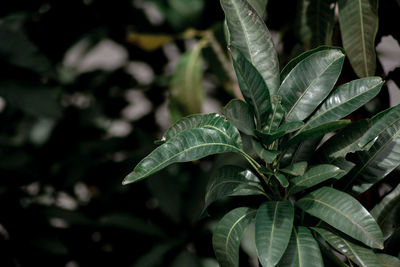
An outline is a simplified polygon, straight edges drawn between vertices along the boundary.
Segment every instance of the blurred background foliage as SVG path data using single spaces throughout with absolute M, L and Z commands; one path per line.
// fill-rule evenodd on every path
M 233 199 L 214 205 L 210 210 L 212 217 L 200 218 L 207 178 L 219 166 L 230 163 L 245 164 L 233 155 L 215 156 L 192 164 L 174 165 L 145 181 L 131 186 L 121 186 L 122 179 L 136 163 L 154 148 L 153 142 L 175 121 L 188 114 L 204 112 L 218 112 L 232 97 L 239 97 L 224 38 L 223 13 L 217 0 L 122 0 L 113 2 L 101 0 L 16 0 L 8 2 L 0 11 L 0 207 L 0 266 L 121 266 L 144 267 L 161 266 L 184 267 L 188 266 L 211 267 L 217 266 L 211 246 L 211 231 L 222 211 L 237 204 Z M 269 0 L 265 18 L 274 38 L 282 65 L 299 53 L 322 44 L 341 45 L 338 17 L 331 2 L 328 11 L 330 18 L 321 22 L 325 30 L 316 33 L 314 1 Z M 387 79 L 386 89 L 360 113 L 354 114 L 354 119 L 365 117 L 391 105 L 399 104 L 399 49 L 400 31 L 387 12 L 400 9 L 396 0 L 380 1 L 379 12 L 379 29 L 376 39 L 378 57 L 376 74 Z M 244 267 L 258 264 L 248 239 L 253 235 L 247 234 L 242 246 L 240 259 Z M 346 62 L 340 83 L 357 78 L 350 64 Z M 371 193 L 364 196 L 367 205 L 371 200 Z

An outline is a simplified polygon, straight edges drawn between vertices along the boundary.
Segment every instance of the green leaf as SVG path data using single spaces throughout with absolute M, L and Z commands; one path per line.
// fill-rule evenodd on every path
M 280 161 L 280 166 L 287 166 L 298 162 L 311 160 L 312 156 L 313 156 L 315 151 L 322 139 L 322 136 L 313 139 L 302 142 L 293 146 L 289 146 L 286 150 Z
M 232 124 L 242 132 L 248 135 L 254 135 L 255 124 L 254 121 L 254 116 L 249 105 L 243 101 L 238 99 L 235 99 L 231 101 L 223 108 L 222 113 Z
M 348 120 L 338 120 L 340 121 L 336 121 L 324 123 L 312 128 L 302 131 L 298 131 L 294 136 L 284 143 L 284 146 L 290 146 L 301 142 L 306 140 L 310 140 L 317 137 L 322 136 L 326 134 L 342 128 L 349 124 L 352 121 Z
M 379 120 L 375 122 L 362 138 L 359 143 L 359 147 L 363 147 L 366 141 L 371 142 L 370 139 L 373 138 L 373 144 L 368 151 L 360 151 L 356 153 L 357 161 L 357 165 L 349 175 L 348 182 L 345 189 L 352 185 L 351 191 L 355 194 L 359 194 L 364 192 L 373 185 L 381 180 L 392 171 L 400 164 L 400 104 L 388 112 L 384 114 Z
M 400 226 L 398 221 L 400 210 L 400 185 L 396 185 L 398 186 L 387 195 L 371 210 L 371 214 L 376 220 L 381 229 L 382 229 L 385 240 L 389 238 L 392 235 L 396 228 Z
M 376 64 L 375 39 L 378 28 L 378 0 L 339 0 L 339 20 L 341 33 L 343 44 L 352 66 L 358 76 L 363 77 L 371 76 L 375 74 Z
M 219 169 L 215 175 L 213 175 L 208 184 L 206 192 L 205 200 L 205 204 L 204 211 L 212 203 L 217 200 L 221 199 L 228 196 L 233 196 L 254 195 L 265 194 L 261 185 L 257 177 L 249 170 L 236 166 L 224 166 Z
M 317 165 L 313 166 L 302 176 L 291 179 L 291 186 L 289 189 L 288 194 L 294 194 L 308 188 L 334 177 L 343 172 L 341 169 L 336 166 L 328 164 Z
M 213 246 L 215 254 L 219 263 L 221 267 L 237 267 L 239 258 L 239 247 L 241 238 L 246 228 L 251 222 L 255 218 L 257 210 L 252 209 L 244 207 L 240 207 L 233 210 L 226 214 L 218 223 L 213 233 Z
M 353 153 L 362 149 L 357 145 L 360 139 L 369 127 L 369 124 L 367 120 L 361 120 L 350 124 L 336 134 L 330 138 L 320 147 L 316 153 L 318 157 L 322 157 L 330 163 L 336 159 L 340 158 L 344 158 L 348 153 Z
M 300 20 L 299 35 L 305 49 L 310 49 L 316 47 L 320 45 L 328 44 L 328 45 L 332 43 L 332 39 L 334 24 L 334 9 L 335 5 L 331 6 L 334 1 L 332 0 L 301 0 L 300 16 Z
M 268 118 L 268 123 L 264 128 L 263 130 L 268 133 L 271 133 L 276 131 L 279 127 L 284 117 L 285 113 L 285 112 L 281 104 L 281 97 L 278 95 L 273 95 L 271 98 L 272 110 L 269 115 Z
M 338 180 L 345 176 L 348 173 L 355 167 L 355 164 L 349 161 L 348 161 L 344 158 L 338 158 L 331 161 L 329 163 L 338 167 L 342 170 L 344 171 L 340 173 L 336 176 L 334 178 Z
M 281 172 L 286 173 L 293 176 L 300 176 L 304 174 L 307 168 L 308 164 L 306 161 L 301 161 L 303 162 L 298 162 L 290 165 L 285 168 L 278 170 Z
M 273 95 L 279 87 L 279 62 L 272 38 L 263 20 L 249 4 L 246 0 L 221 0 L 221 5 L 225 13 L 226 18 L 230 34 L 231 40 L 230 44 L 235 47 L 239 48 L 248 61 L 252 63 L 264 79 L 267 86 L 270 91 L 270 95 Z
M 267 202 L 261 205 L 257 211 L 255 227 L 255 239 L 258 257 L 263 267 L 270 266 L 274 266 L 278 263 L 285 251 L 289 243 L 293 227 L 294 213 L 294 208 L 290 201 L 281 201 L 277 202 Z
M 219 128 L 212 129 L 204 128 L 195 128 L 186 130 L 181 132 L 171 139 L 162 145 L 158 147 L 151 153 L 141 161 L 138 163 L 133 172 L 126 177 L 123 184 L 126 184 L 139 181 L 149 176 L 173 163 L 192 161 L 214 154 L 230 152 L 244 153 L 241 149 L 241 144 L 238 144 L 235 139 L 236 133 L 234 139 L 226 133 L 227 132 L 235 131 L 228 128 L 230 127 L 234 127 L 227 123 L 227 131 L 225 132 Z
M 201 53 L 202 45 L 196 45 L 194 49 L 182 55 L 177 65 L 170 84 L 170 108 L 172 121 L 174 122 L 180 119 L 181 117 L 196 113 L 200 113 L 202 111 L 202 107 L 204 96 L 204 91 L 202 86 L 203 78 L 203 69 Z
M 299 267 L 303 266 L 312 267 L 319 267 L 323 266 L 323 261 L 322 257 L 317 241 L 313 237 L 311 233 L 307 228 L 302 226 L 294 227 L 293 226 L 293 230 L 288 247 L 287 248 L 278 265 L 280 267 Z
M 313 49 L 307 51 L 290 60 L 282 70 L 280 75 L 281 79 L 281 81 L 283 81 L 293 68 L 300 62 L 311 55 L 316 53 L 320 51 L 334 49 L 340 49 L 339 47 L 335 47 L 323 45 Z M 344 53 L 344 50 L 341 51 Z
M 253 148 L 260 158 L 262 158 L 266 163 L 271 164 L 281 152 L 281 151 L 272 150 L 268 150 L 263 147 L 261 143 L 260 143 L 256 140 L 252 139 L 252 142 Z
M 282 96 L 282 105 L 287 110 L 286 121 L 301 121 L 308 117 L 326 97 L 330 93 L 340 74 L 344 59 L 344 54 L 338 49 L 329 49 L 316 52 L 305 58 L 296 65 L 289 73 L 283 81 L 277 93 Z
M 397 258 L 393 256 L 385 254 L 380 253 L 376 254 L 378 260 L 382 266 L 383 267 L 400 267 L 400 260 Z
M 263 17 L 266 12 L 266 8 L 268 3 L 268 0 L 248 0 L 248 2 L 253 8 L 261 18 Z
M 257 121 L 257 125 L 263 127 L 267 122 L 269 112 L 271 109 L 271 105 L 269 93 L 267 86 L 264 81 L 262 77 L 254 66 L 244 57 L 240 51 L 232 47 L 231 50 L 233 63 L 236 74 L 241 91 L 246 101 L 253 109 Z
M 289 186 L 289 182 L 284 174 L 277 172 L 279 173 L 274 173 L 274 176 L 278 181 L 282 187 L 287 188 Z
M 279 127 L 276 131 L 268 133 L 265 131 L 260 131 L 256 130 L 255 133 L 257 137 L 259 137 L 264 145 L 268 145 L 288 133 L 294 132 L 295 131 L 301 128 L 304 124 L 303 122 L 299 121 L 293 121 L 285 123 Z
M 368 267 L 375 267 L 373 266 L 379 267 L 381 266 L 379 262 L 377 257 L 372 250 L 363 247 L 355 244 L 347 240 L 324 229 L 320 228 L 311 228 L 319 234 L 334 248 L 341 253 L 354 262 L 359 266 Z
M 356 199 L 345 193 L 329 187 L 324 187 L 312 192 L 295 203 L 297 206 L 306 212 L 314 216 L 319 218 L 337 229 L 371 247 L 382 249 L 383 247 L 383 238 L 381 230 L 374 219 L 370 214 Z
M 241 138 L 239 133 L 236 128 L 231 125 L 230 123 L 225 120 L 225 118 L 215 113 L 208 114 L 199 114 L 191 115 L 181 119 L 168 129 L 164 135 L 161 141 L 167 141 L 171 139 L 183 131 L 196 128 L 205 128 L 218 130 L 231 137 L 236 143 L 241 144 Z
M 323 103 L 313 116 L 307 121 L 302 130 L 306 130 L 318 125 L 331 121 L 338 120 L 350 114 L 368 102 L 377 95 L 383 84 L 381 77 L 370 77 L 356 80 L 350 82 L 342 85 L 337 88 L 333 92 Z

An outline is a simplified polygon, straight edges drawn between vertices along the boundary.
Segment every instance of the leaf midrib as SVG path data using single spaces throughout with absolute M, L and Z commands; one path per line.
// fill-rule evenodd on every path
M 334 170 L 336 171 L 330 171 L 319 173 L 315 175 L 310 176 L 307 178 L 303 180 L 301 180 L 300 179 L 302 177 L 294 178 L 295 179 L 299 179 L 300 181 L 298 182 L 300 183 L 294 184 L 294 186 L 289 190 L 292 191 L 293 191 L 293 188 L 299 187 L 299 185 L 303 184 L 305 182 L 309 181 L 309 180 L 319 176 L 323 176 L 328 174 L 330 173 L 335 174 L 333 173 L 338 172 L 338 170 Z M 327 179 L 329 179 L 328 177 Z

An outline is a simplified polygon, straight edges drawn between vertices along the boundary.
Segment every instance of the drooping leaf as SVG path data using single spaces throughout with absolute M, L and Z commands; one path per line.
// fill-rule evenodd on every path
M 355 166 L 355 164 L 349 161 L 348 161 L 344 158 L 337 158 L 332 161 L 329 161 L 329 163 L 338 167 L 342 170 L 344 171 L 342 172 L 341 172 L 337 175 L 334 178 L 337 180 L 341 179 L 343 177 L 352 170 Z
M 235 127 L 234 127 L 221 116 L 215 113 L 211 113 L 209 114 L 197 114 L 188 116 L 183 118 L 170 127 L 164 135 L 162 139 L 163 141 L 167 141 L 171 139 L 183 131 L 196 128 L 205 128 L 218 130 L 222 132 L 226 135 L 233 139 L 235 143 L 241 144 L 241 138 L 239 133 Z
M 383 84 L 381 77 L 369 77 L 352 81 L 342 85 L 335 89 L 331 95 L 325 100 L 321 106 L 307 122 L 304 126 L 302 130 L 306 130 L 321 124 L 324 123 L 341 119 L 359 108 L 365 104 L 378 94 Z
M 288 246 L 278 265 L 280 267 L 299 267 L 303 266 L 312 267 L 318 267 L 323 266 L 323 261 L 322 257 L 317 241 L 313 237 L 311 233 L 307 228 L 302 226 L 293 227 L 293 231 L 291 235 L 290 241 Z
M 272 150 L 268 150 L 263 147 L 257 140 L 252 139 L 252 142 L 253 148 L 260 158 L 262 158 L 266 163 L 271 164 L 281 152 L 282 151 Z
M 274 173 L 274 176 L 278 181 L 282 187 L 287 188 L 289 186 L 289 182 L 284 174 L 277 172 L 278 173 Z
M 320 158 L 322 154 L 323 159 L 330 163 L 336 159 L 340 158 L 344 158 L 348 153 L 352 153 L 361 150 L 361 149 L 358 145 L 359 140 L 368 129 L 369 128 L 369 124 L 367 120 L 361 120 L 350 124 L 346 127 L 330 138 L 320 147 L 316 153 Z
M 239 99 L 235 99 L 231 101 L 223 108 L 222 113 L 232 124 L 242 132 L 248 135 L 253 135 L 254 133 L 255 125 L 254 120 L 254 116 L 252 111 L 248 104 Z
M 246 228 L 256 216 L 257 210 L 251 209 L 252 208 L 241 207 L 233 210 L 226 214 L 218 223 L 213 233 L 213 246 L 215 254 L 219 263 L 221 267 L 237 267 L 239 258 L 239 247 L 241 238 Z
M 241 92 L 246 101 L 252 108 L 256 117 L 257 125 L 263 127 L 267 122 L 268 114 L 271 109 L 271 105 L 269 91 L 265 82 L 260 74 L 257 70 L 243 55 L 238 49 L 232 47 L 231 50 L 233 63 L 236 74 Z
M 251 62 L 259 72 L 264 79 L 267 86 L 270 91 L 270 95 L 273 95 L 279 87 L 279 64 L 276 50 L 275 50 L 271 35 L 263 20 L 246 0 L 221 0 L 221 5 L 225 13 L 231 40 L 230 41 L 231 45 L 238 48 L 243 54 L 247 60 Z
M 350 188 L 354 194 L 359 194 L 364 192 L 373 185 L 384 178 L 400 164 L 400 104 L 383 115 L 380 119 L 376 121 L 360 140 L 359 145 L 360 147 L 364 147 L 372 139 L 373 143 L 371 147 L 368 151 L 360 151 L 355 154 L 357 157 L 357 165 L 349 175 L 348 183 L 346 184 L 345 189 Z
M 368 249 L 361 246 L 355 244 L 347 240 L 324 229 L 320 228 L 311 228 L 323 237 L 331 246 L 354 262 L 359 266 L 368 267 L 379 267 L 381 266 L 379 262 L 377 257 L 372 250 L 373 249 Z
M 288 146 L 296 144 L 306 140 L 310 140 L 334 131 L 343 128 L 351 122 L 350 120 L 338 120 L 340 121 L 327 122 L 306 130 L 296 132 L 296 134 L 287 141 L 285 142 L 284 146 Z
M 371 214 L 376 220 L 378 224 L 382 229 L 385 240 L 390 237 L 397 227 L 400 227 L 399 223 L 400 207 L 400 185 L 399 185 L 387 195 L 371 210 Z
M 268 117 L 268 123 L 264 129 L 263 130 L 269 134 L 276 131 L 279 127 L 284 117 L 285 113 L 285 112 L 281 104 L 281 97 L 278 95 L 272 95 L 271 98 L 272 109 Z
M 375 74 L 376 64 L 375 39 L 378 28 L 378 0 L 339 0 L 339 20 L 343 44 L 352 66 L 354 70 L 359 77 L 367 77 Z
M 286 121 L 301 121 L 308 117 L 328 95 L 339 77 L 344 59 L 344 55 L 339 49 L 329 49 L 316 52 L 305 58 L 296 65 L 289 73 L 283 81 L 277 93 L 282 96 L 282 104 L 287 112 L 286 117 Z
M 308 164 L 306 161 L 301 161 L 303 162 L 298 162 L 290 165 L 285 168 L 278 170 L 284 173 L 286 173 L 293 176 L 300 176 L 304 174 L 307 168 Z
M 301 2 L 299 35 L 305 49 L 307 50 L 324 44 L 329 45 L 332 43 L 332 37 L 334 25 L 334 9 L 335 5 L 331 6 L 334 1 L 332 0 L 302 0 Z
M 306 212 L 314 216 L 319 218 L 335 228 L 373 248 L 383 248 L 383 238 L 382 233 L 374 218 L 370 214 L 356 199 L 345 193 L 329 187 L 323 187 L 312 192 L 303 198 L 296 202 L 297 206 Z
M 203 76 L 203 70 L 201 52 L 202 46 L 198 44 L 194 48 L 194 49 L 185 53 L 179 60 L 170 84 L 170 110 L 172 121 L 175 122 L 184 116 L 197 113 L 201 113 L 204 96 L 204 90 L 202 86 Z
M 310 167 L 304 175 L 298 177 L 292 178 L 290 182 L 291 186 L 289 189 L 288 194 L 294 194 L 303 190 L 309 188 L 326 180 L 335 177 L 343 171 L 336 166 L 328 164 L 320 164 L 322 165 L 317 165 Z
M 292 231 L 294 216 L 294 208 L 290 201 L 280 201 L 276 202 L 266 202 L 259 207 L 256 217 L 255 230 L 255 239 L 258 257 L 263 267 L 270 266 L 274 266 L 278 263 L 285 251 L 288 245 Z
M 400 262 L 399 258 L 397 258 L 393 256 L 381 253 L 376 254 L 378 260 L 382 266 L 383 267 L 400 267 Z
M 237 142 L 237 133 L 232 137 L 227 134 L 227 132 L 236 131 L 228 128 L 235 128 L 229 123 L 225 124 L 228 129 L 224 131 L 219 128 L 212 129 L 210 128 L 195 128 L 186 130 L 181 132 L 171 139 L 162 145 L 158 147 L 151 153 L 138 163 L 133 172 L 126 177 L 123 184 L 126 184 L 138 181 L 147 177 L 173 163 L 184 162 L 196 160 L 213 154 L 231 152 L 242 153 L 241 144 Z
M 264 194 L 263 189 L 259 182 L 258 178 L 249 170 L 236 166 L 224 166 L 218 170 L 215 175 L 212 176 L 207 187 L 205 199 L 205 205 L 204 210 L 213 202 L 228 196 L 256 195 Z

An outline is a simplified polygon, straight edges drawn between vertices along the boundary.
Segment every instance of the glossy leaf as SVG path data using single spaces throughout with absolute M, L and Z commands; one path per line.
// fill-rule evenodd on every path
M 343 44 L 352 66 L 358 76 L 363 77 L 371 76 L 375 74 L 376 64 L 375 39 L 378 28 L 378 0 L 339 0 L 339 20 Z
M 248 0 L 248 2 L 253 8 L 261 18 L 263 17 L 266 12 L 266 8 L 268 3 L 268 0 Z
M 263 189 L 259 182 L 258 178 L 249 170 L 236 166 L 224 166 L 218 170 L 215 175 L 213 175 L 208 184 L 206 192 L 205 201 L 205 205 L 204 210 L 213 202 L 228 196 L 232 196 L 255 195 L 264 194 Z
M 287 112 L 286 117 L 286 121 L 301 121 L 308 117 L 328 95 L 339 77 L 344 59 L 344 55 L 339 49 L 330 49 L 316 52 L 305 58 L 296 65 L 289 73 L 283 81 L 277 93 L 282 96 L 282 104 L 285 108 Z
M 256 117 L 257 125 L 263 127 L 267 120 L 269 112 L 271 109 L 271 104 L 270 100 L 269 91 L 262 77 L 254 66 L 244 57 L 240 51 L 232 47 L 231 50 L 233 63 L 236 74 L 241 92 L 246 101 L 252 108 Z
M 234 99 L 227 104 L 222 110 L 222 114 L 237 128 L 242 132 L 248 135 L 253 135 L 254 129 L 255 129 L 254 116 L 252 111 L 248 104 L 243 101 L 238 99 Z
M 355 167 L 355 164 L 349 161 L 348 161 L 344 158 L 336 158 L 336 159 L 329 161 L 329 163 L 336 166 L 340 168 L 343 172 L 341 172 L 337 175 L 334 178 L 338 180 L 345 176 L 348 173 Z
M 264 132 L 266 131 L 255 131 L 256 136 L 259 137 L 264 145 L 268 145 L 286 134 L 293 132 L 301 128 L 304 124 L 303 122 L 299 121 L 293 121 L 282 124 L 276 131 L 269 133 Z
M 238 267 L 240 241 L 243 234 L 246 228 L 252 221 L 255 218 L 257 210 L 252 209 L 244 207 L 240 207 L 233 210 L 226 214 L 218 223 L 213 233 L 213 246 L 215 254 L 219 263 L 221 267 Z
M 367 151 L 361 151 L 356 153 L 357 159 L 357 166 L 349 175 L 348 183 L 345 188 L 353 187 L 351 189 L 354 194 L 359 194 L 364 192 L 373 185 L 381 180 L 392 171 L 400 164 L 400 105 L 399 105 L 392 109 L 375 122 L 362 138 L 359 143 L 359 146 L 362 147 L 366 144 L 366 140 L 370 142 L 370 138 L 373 138 L 373 146 Z M 372 137 L 376 135 L 377 139 Z
M 236 47 L 242 52 L 246 59 L 252 63 L 264 79 L 267 86 L 270 91 L 270 95 L 273 95 L 279 87 L 279 64 L 277 55 L 271 35 L 263 20 L 246 0 L 221 0 L 221 5 L 225 13 L 231 40 L 230 43 L 232 46 Z
M 301 161 L 303 162 L 298 162 L 288 166 L 285 168 L 278 170 L 281 172 L 286 173 L 293 176 L 300 176 L 304 174 L 307 168 L 308 164 L 306 161 Z
M 218 130 L 231 137 L 236 143 L 241 144 L 241 138 L 239 133 L 236 128 L 232 126 L 229 122 L 226 122 L 225 118 L 215 113 L 211 113 L 209 114 L 199 114 L 191 115 L 181 119 L 168 129 L 164 135 L 161 141 L 167 141 L 174 137 L 178 134 L 185 130 L 197 128 L 205 128 L 214 129 Z
M 373 249 L 368 249 L 361 246 L 355 244 L 347 240 L 324 229 L 320 228 L 311 228 L 323 237 L 331 246 L 344 255 L 359 266 L 366 267 L 379 267 L 381 266 L 379 262 L 377 257 L 372 250 Z
M 306 130 L 298 132 L 284 144 L 284 146 L 288 146 L 296 144 L 306 140 L 310 140 L 326 134 L 343 128 L 351 122 L 350 120 L 338 120 L 340 121 L 327 122 Z
M 312 192 L 295 203 L 297 206 L 306 212 L 314 216 L 319 218 L 335 228 L 373 248 L 383 248 L 383 238 L 382 233 L 374 218 L 370 214 L 356 199 L 345 193 L 329 187 L 324 187 Z
M 278 181 L 282 187 L 287 188 L 289 186 L 289 182 L 284 174 L 277 172 L 279 173 L 274 173 L 274 176 Z
M 241 149 L 241 145 L 236 142 L 235 134 L 233 138 L 225 133 L 228 132 L 235 131 L 228 128 L 233 127 L 229 124 L 225 124 L 227 132 L 225 132 L 219 128 L 212 129 L 206 128 L 195 128 L 183 131 L 162 145 L 158 147 L 146 157 L 138 163 L 133 172 L 126 177 L 123 183 L 126 184 L 136 182 L 149 176 L 173 163 L 184 162 L 196 160 L 213 154 L 229 152 L 244 153 Z
M 400 212 L 400 185 L 396 185 L 398 186 L 387 195 L 371 210 L 371 214 L 376 220 L 378 224 L 382 229 L 385 240 L 389 238 L 395 230 L 396 228 L 400 226 L 398 221 Z
M 382 266 L 383 267 L 400 267 L 400 262 L 399 258 L 397 258 L 393 256 L 381 253 L 377 254 L 376 255 L 378 259 L 378 260 Z
M 288 194 L 294 194 L 303 190 L 311 187 L 327 180 L 328 179 L 333 178 L 344 171 L 336 166 L 328 164 L 320 164 L 322 165 L 317 165 L 310 167 L 304 175 L 298 177 L 292 178 L 290 182 L 291 186 L 289 189 Z
M 302 226 L 293 227 L 293 229 L 289 244 L 287 248 L 278 265 L 280 267 L 299 267 L 303 266 L 312 267 L 318 267 L 323 266 L 323 261 L 322 257 L 317 241 L 313 237 L 311 233 L 307 228 Z
M 261 205 L 257 211 L 255 227 L 255 239 L 258 257 L 263 267 L 274 266 L 279 262 L 287 247 L 291 236 L 293 226 L 294 214 L 294 208 L 290 201 L 281 201 L 277 202 L 267 202 Z
M 307 121 L 302 130 L 305 130 L 327 122 L 338 120 L 350 114 L 368 102 L 377 95 L 383 84 L 381 77 L 369 77 L 352 81 L 342 85 L 337 88 L 333 92 L 322 104 L 311 118 Z
M 281 151 L 272 150 L 268 150 L 263 147 L 261 143 L 260 143 L 256 140 L 253 139 L 252 142 L 253 148 L 260 158 L 262 158 L 266 163 L 271 164 L 281 152 Z
M 196 45 L 194 49 L 182 55 L 177 65 L 170 84 L 170 107 L 171 117 L 174 122 L 180 119 L 181 117 L 201 112 L 204 96 L 204 90 L 202 86 L 203 76 L 203 67 L 201 53 L 202 45 Z
M 331 6 L 334 1 L 332 0 L 301 0 L 299 35 L 305 49 L 310 49 L 322 45 L 326 44 L 328 45 L 332 43 L 332 37 L 334 25 L 334 9 L 335 5 Z
M 266 126 L 263 130 L 267 133 L 269 134 L 276 131 L 279 127 L 284 117 L 285 113 L 285 112 L 281 104 L 281 97 L 278 95 L 273 95 L 271 98 L 272 110 L 269 115 L 268 118 L 268 122 Z
M 286 150 L 280 161 L 280 166 L 287 166 L 298 162 L 311 160 L 312 156 L 313 156 L 316 149 L 321 141 L 322 137 L 316 137 L 318 138 L 311 139 L 292 146 L 289 146 Z

